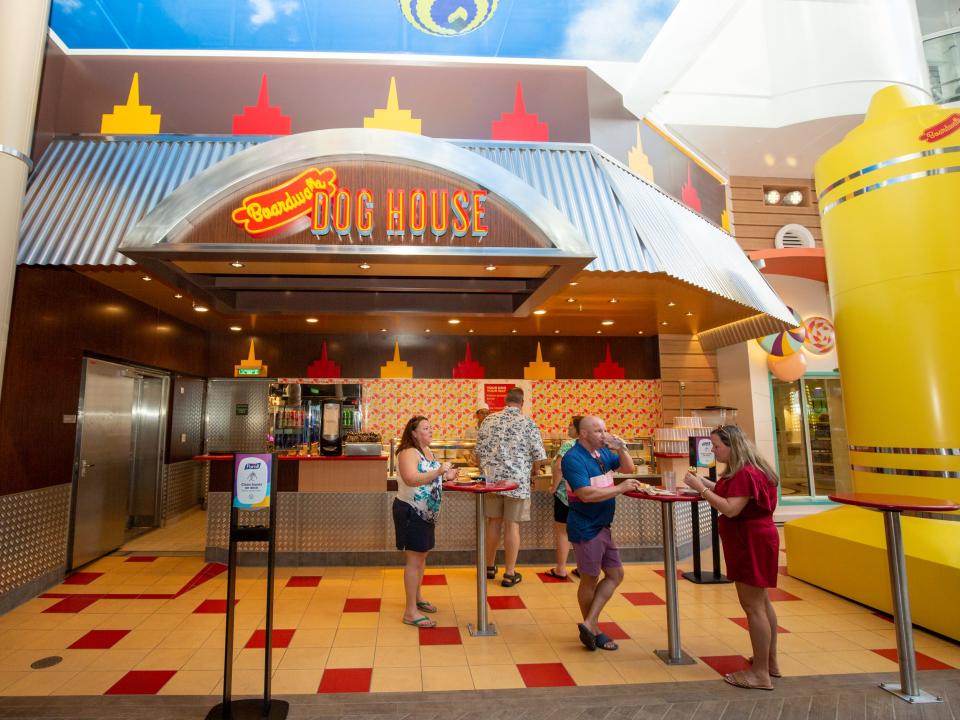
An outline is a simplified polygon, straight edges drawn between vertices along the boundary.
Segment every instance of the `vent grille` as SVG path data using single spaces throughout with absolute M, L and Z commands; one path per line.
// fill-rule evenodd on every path
M 780 249 L 811 248 L 815 248 L 815 241 L 809 230 L 803 226 L 798 224 L 789 224 L 780 228 L 775 237 L 775 248 Z

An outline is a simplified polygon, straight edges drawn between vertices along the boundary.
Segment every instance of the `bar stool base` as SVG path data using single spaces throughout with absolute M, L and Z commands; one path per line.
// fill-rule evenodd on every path
M 940 703 L 944 702 L 942 697 L 933 695 L 922 690 L 916 695 L 910 695 L 902 691 L 900 683 L 880 683 L 879 687 L 909 703 L 914 704 Z
M 498 634 L 496 627 L 494 623 L 488 623 L 485 631 L 481 631 L 475 627 L 471 622 L 467 626 L 469 634 L 473 637 L 484 637 L 497 636 Z
M 672 665 L 689 665 L 696 664 L 696 660 L 685 652 L 681 650 L 679 659 L 671 659 L 669 650 L 655 650 L 655 655 L 662 660 L 665 664 Z
M 205 720 L 283 720 L 287 717 L 289 710 L 289 704 L 286 700 L 271 699 L 269 714 L 263 714 L 264 706 L 263 699 L 257 699 L 233 700 L 229 705 L 228 713 L 224 713 L 225 708 L 223 703 L 219 704 L 210 710 Z
M 681 573 L 682 577 L 687 580 L 696 584 L 728 584 L 734 582 L 722 574 L 718 576 L 711 572 L 701 572 L 700 577 L 697 577 L 696 573 L 691 571 Z

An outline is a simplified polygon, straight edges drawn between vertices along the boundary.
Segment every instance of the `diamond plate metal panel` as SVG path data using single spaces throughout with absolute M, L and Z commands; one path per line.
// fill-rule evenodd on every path
M 192 457 L 202 453 L 203 447 L 204 416 L 203 412 L 206 381 L 200 378 L 175 376 L 173 380 L 167 462 L 171 464 L 188 460 Z
M 276 552 L 294 552 L 299 551 L 298 543 L 299 535 L 299 509 L 301 493 L 293 492 L 277 492 L 277 510 L 276 521 L 277 525 L 275 538 L 277 543 Z
M 270 429 L 270 416 L 268 410 L 268 380 L 241 379 L 237 380 L 209 380 L 207 387 L 206 414 L 206 451 L 211 452 L 265 452 L 267 435 Z M 247 415 L 236 415 L 237 404 L 248 405 Z
M 342 551 L 364 551 L 393 549 L 392 545 L 384 548 L 384 541 L 388 519 L 392 520 L 387 504 L 387 493 L 300 493 L 299 532 L 299 549 L 303 552 Z
M 230 508 L 231 494 L 227 492 L 212 492 L 208 494 L 207 517 L 207 534 L 206 547 L 227 548 L 229 539 Z
M 42 489 L 0 496 L 0 596 L 49 572 L 66 566 L 69 509 L 71 484 L 63 484 Z
M 553 521 L 553 495 L 546 492 L 531 492 L 531 520 L 520 525 L 521 548 L 554 548 Z
M 182 513 L 200 504 L 203 490 L 204 472 L 205 463 L 200 463 L 193 461 L 187 461 L 164 465 L 162 478 L 163 488 L 163 500 L 162 519 L 164 523 Z
M 443 550 L 476 550 L 476 500 L 473 494 L 461 492 L 445 492 L 442 499 L 441 510 L 437 524 L 436 543 L 436 548 Z M 395 539 L 391 538 L 392 547 Z

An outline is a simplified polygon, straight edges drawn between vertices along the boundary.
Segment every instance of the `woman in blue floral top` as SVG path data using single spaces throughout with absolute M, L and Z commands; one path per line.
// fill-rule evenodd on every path
M 406 601 L 403 622 L 417 627 L 432 628 L 438 623 L 422 614 L 437 612 L 437 608 L 422 597 L 421 586 L 428 552 L 435 546 L 435 523 L 439 513 L 443 481 L 456 479 L 458 471 L 449 463 L 439 463 L 431 450 L 432 429 L 426 417 L 418 415 L 408 421 L 403 431 L 397 453 L 399 475 L 398 490 L 393 509 L 397 549 L 405 552 L 404 582 Z
M 579 434 L 579 426 L 582 416 L 577 415 L 572 417 L 568 432 L 568 439 L 563 442 L 552 462 L 554 519 L 554 527 L 556 558 L 556 565 L 544 573 L 548 576 L 559 579 L 567 579 L 566 564 L 570 549 L 570 545 L 567 535 L 567 518 L 569 507 L 566 483 L 562 476 L 561 467 L 561 461 L 566 452 L 574 445 Z M 575 569 L 574 574 L 579 576 Z

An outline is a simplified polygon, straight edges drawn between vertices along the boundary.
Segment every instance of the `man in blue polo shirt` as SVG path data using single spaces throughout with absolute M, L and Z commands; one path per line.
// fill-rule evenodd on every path
M 572 544 L 580 577 L 578 600 L 584 621 L 578 625 L 581 642 L 589 649 L 617 650 L 618 645 L 598 629 L 598 618 L 624 576 L 623 567 L 610 530 L 614 515 L 617 496 L 641 486 L 636 479 L 629 479 L 614 485 L 613 471 L 619 469 L 626 473 L 635 473 L 635 467 L 623 440 L 607 432 L 604 421 L 594 416 L 586 416 L 581 421 L 577 443 L 564 455 L 561 465 L 569 496 L 568 537 Z M 605 577 L 599 579 L 601 568 Z

